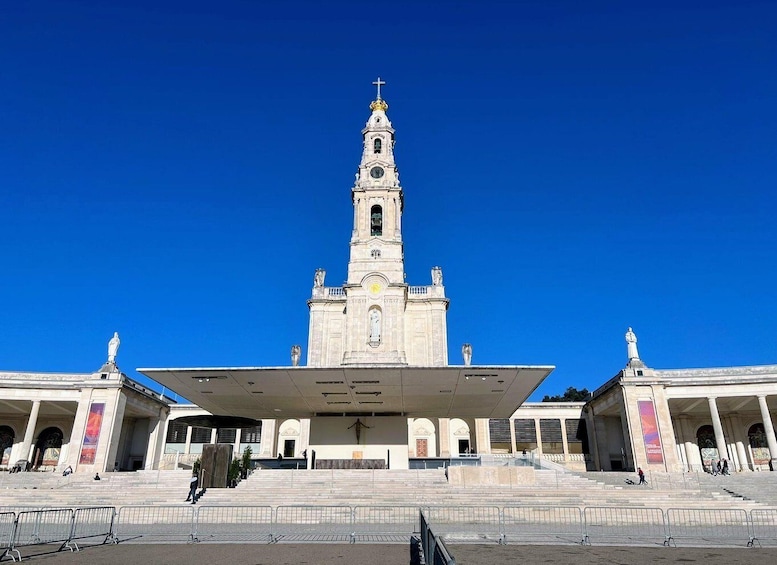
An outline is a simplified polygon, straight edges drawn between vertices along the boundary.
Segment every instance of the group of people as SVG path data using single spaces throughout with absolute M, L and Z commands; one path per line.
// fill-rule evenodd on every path
M 728 461 L 725 459 L 716 461 L 710 461 L 710 471 L 713 476 L 720 475 L 728 475 L 730 474 Z

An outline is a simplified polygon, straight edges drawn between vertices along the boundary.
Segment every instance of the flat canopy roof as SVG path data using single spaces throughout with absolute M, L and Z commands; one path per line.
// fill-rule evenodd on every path
M 171 368 L 139 368 L 138 371 L 213 414 L 251 418 L 306 418 L 329 415 L 399 415 L 413 417 L 509 418 L 555 367 L 551 366 L 451 366 L 439 367 L 346 366 L 329 368 L 303 367 Z

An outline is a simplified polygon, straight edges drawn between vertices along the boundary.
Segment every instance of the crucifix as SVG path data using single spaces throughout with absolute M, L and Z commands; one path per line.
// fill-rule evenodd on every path
M 380 89 L 381 85 L 385 85 L 386 83 L 385 81 L 381 81 L 380 77 L 378 77 L 377 81 L 373 81 L 372 84 L 377 86 L 377 99 L 380 100 L 381 98 Z
M 357 442 L 357 446 L 360 442 L 361 431 L 363 427 L 364 428 L 369 429 L 370 427 L 361 422 L 361 421 L 358 417 L 356 422 L 347 428 L 348 429 L 356 428 L 355 429 L 356 438 Z

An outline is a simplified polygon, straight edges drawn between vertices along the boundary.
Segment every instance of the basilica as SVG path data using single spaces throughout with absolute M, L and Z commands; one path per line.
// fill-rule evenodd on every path
M 736 471 L 774 470 L 777 446 L 771 414 L 777 412 L 777 365 L 695 369 L 657 369 L 640 359 L 635 331 L 627 330 L 625 366 L 614 375 L 605 367 L 601 385 L 585 402 L 525 402 L 553 369 L 553 365 L 472 365 L 472 346 L 462 343 L 460 361 L 450 364 L 446 317 L 449 304 L 441 267 L 430 265 L 428 282 L 414 285 L 405 280 L 403 232 L 404 193 L 394 153 L 395 135 L 378 78 L 376 95 L 362 133 L 362 150 L 350 196 L 353 213 L 347 280 L 341 286 L 327 286 L 324 268 L 315 269 L 308 305 L 310 314 L 305 366 L 301 365 L 302 346 L 291 345 L 289 364 L 281 367 L 139 368 L 139 372 L 191 402 L 183 405 L 126 377 L 117 367 L 118 334 L 110 341 L 107 360 L 97 371 L 80 374 L 0 373 L 0 465 L 8 469 L 21 460 L 30 471 L 71 468 L 78 473 L 190 467 L 208 444 L 230 444 L 236 458 L 249 446 L 257 463 L 321 469 L 424 468 L 455 464 L 503 465 L 518 457 L 575 471 L 648 469 L 673 472 L 702 471 L 724 458 Z

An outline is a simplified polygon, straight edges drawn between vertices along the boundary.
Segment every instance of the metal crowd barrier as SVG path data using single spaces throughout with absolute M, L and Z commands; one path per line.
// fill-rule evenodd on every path
M 423 552 L 424 562 L 427 565 L 455 565 L 455 560 L 446 547 L 442 537 L 434 534 L 425 515 L 423 510 L 419 510 L 420 535 Z
M 274 540 L 273 529 L 273 509 L 269 506 L 203 506 L 198 508 L 194 523 L 193 540 L 201 542 L 213 541 L 224 542 L 230 541 L 257 542 L 263 541 L 270 542 Z
M 754 539 L 761 545 L 773 546 L 777 545 L 777 509 L 754 509 L 750 511 L 750 520 L 752 528 L 751 532 Z
M 649 544 L 668 545 L 669 539 L 663 512 L 660 508 L 620 507 L 586 507 L 583 512 L 585 524 L 585 543 L 590 545 L 592 537 L 595 542 L 616 543 L 620 545 L 644 545 Z
M 13 540 L 16 517 L 15 512 L 2 512 L 0 515 L 0 550 L 2 550 L 2 554 L 0 554 L 0 560 L 10 554 L 15 561 L 13 546 Z M 20 557 L 17 550 L 16 555 Z
M 353 510 L 353 530 L 355 541 L 406 541 L 419 531 L 418 518 L 419 507 L 415 506 L 355 506 Z
M 436 534 L 447 539 L 455 538 L 457 542 L 481 542 L 485 540 L 498 541 L 502 538 L 500 511 L 499 507 L 483 506 L 454 506 L 448 507 L 436 506 L 426 508 L 425 511 L 429 521 L 434 523 Z
M 179 506 L 125 506 L 120 508 L 116 518 L 113 536 L 116 542 L 136 541 L 143 539 L 163 538 L 166 542 L 187 542 L 194 541 L 194 528 L 195 510 L 191 505 Z
M 274 529 L 274 541 L 319 542 L 348 541 L 353 543 L 355 539 L 352 522 L 352 511 L 350 506 L 279 506 L 276 510 Z
M 115 507 L 86 507 L 82 508 L 76 508 L 74 511 L 72 528 L 69 540 L 67 542 L 68 547 L 72 544 L 78 552 L 77 540 L 85 540 L 97 538 L 103 539 L 99 543 L 103 544 L 110 540 L 113 540 L 114 520 L 116 513 Z
M 551 506 L 511 506 L 502 508 L 502 534 L 501 543 L 507 543 L 511 541 L 558 543 L 558 542 L 583 544 L 586 537 L 582 513 L 579 507 Z
M 752 534 L 750 521 L 744 509 L 691 509 L 669 508 L 666 513 L 668 533 L 667 543 L 677 544 L 677 540 L 684 540 L 692 544 L 705 546 L 716 545 L 738 545 L 746 543 L 747 547 L 753 546 L 755 538 Z
M 61 509 L 26 511 L 19 512 L 16 517 L 13 540 L 13 549 L 24 546 L 56 543 L 61 543 L 60 550 L 68 545 L 72 531 L 74 511 L 69 509 Z
M 0 559 L 10 555 L 14 560 L 21 559 L 18 548 L 41 544 L 60 544 L 60 549 L 79 550 L 78 544 L 93 540 L 97 543 L 116 542 L 266 542 L 407 542 L 422 530 L 421 518 L 434 525 L 435 539 L 460 542 L 493 540 L 497 542 L 654 545 L 729 546 L 777 545 L 777 509 L 697 509 L 670 508 L 665 512 L 658 508 L 614 507 L 492 506 L 417 507 L 412 506 L 279 506 L 175 506 L 125 506 L 116 511 L 115 507 L 94 507 L 0 512 Z

